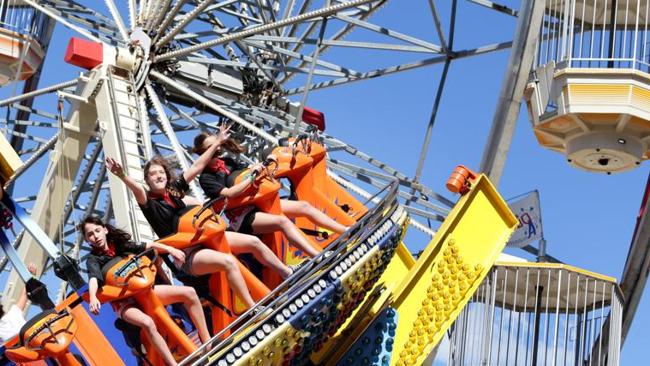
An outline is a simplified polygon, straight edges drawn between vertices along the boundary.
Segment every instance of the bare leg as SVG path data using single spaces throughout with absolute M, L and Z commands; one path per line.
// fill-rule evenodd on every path
M 278 273 L 279 273 L 283 279 L 289 277 L 292 273 L 291 269 L 280 260 L 271 249 L 266 246 L 260 239 L 255 236 L 230 231 L 226 231 L 225 234 L 227 240 L 233 253 L 237 254 L 244 253 L 251 253 L 263 265 L 271 268 Z
M 210 338 L 205 317 L 200 300 L 193 287 L 185 286 L 157 285 L 153 288 L 155 293 L 164 305 L 182 302 L 198 332 L 199 337 L 202 343 L 207 342 Z
M 201 249 L 194 254 L 191 266 L 193 273 L 198 276 L 213 273 L 217 271 L 224 271 L 228 281 L 234 292 L 238 296 L 245 302 L 248 307 L 253 307 L 255 303 L 250 294 L 246 285 L 235 258 L 231 255 L 223 253 L 210 249 Z
M 348 227 L 337 222 L 307 202 L 303 201 L 281 200 L 281 208 L 284 214 L 291 218 L 298 217 L 306 217 L 314 223 L 320 226 L 340 234 L 346 231 Z
M 256 212 L 254 221 L 252 223 L 253 233 L 260 234 L 269 233 L 281 230 L 287 239 L 294 245 L 311 257 L 313 257 L 319 254 L 319 250 L 313 247 L 309 241 L 302 234 L 296 226 L 284 215 L 274 215 L 261 212 Z
M 167 345 L 164 339 L 157 330 L 156 326 L 152 318 L 136 307 L 129 307 L 123 311 L 121 316 L 124 321 L 137 326 L 144 330 L 154 346 L 158 351 L 167 365 L 175 366 L 177 363 Z

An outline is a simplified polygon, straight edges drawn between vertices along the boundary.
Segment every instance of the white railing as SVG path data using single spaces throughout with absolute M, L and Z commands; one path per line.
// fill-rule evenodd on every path
M 14 0 L 0 0 L 0 27 L 12 31 L 29 36 L 41 42 L 47 23 L 47 16 L 31 7 L 23 4 L 22 2 Z
M 574 366 L 618 366 L 620 353 L 622 305 L 622 296 L 613 279 L 609 280 L 580 271 L 558 266 L 537 267 L 508 265 L 502 266 L 497 265 L 480 286 L 469 303 L 463 310 L 452 328 L 448 364 L 452 366 L 494 365 L 507 366 L 569 365 Z
M 648 33 L 648 23 L 650 19 L 650 0 L 546 0 L 546 7 L 536 55 L 536 65 L 541 66 L 553 61 L 561 68 L 565 67 L 588 68 L 630 68 L 650 73 L 650 37 Z

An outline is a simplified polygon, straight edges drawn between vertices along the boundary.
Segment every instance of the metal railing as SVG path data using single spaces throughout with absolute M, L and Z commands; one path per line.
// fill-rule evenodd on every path
M 0 27 L 23 35 L 30 36 L 41 43 L 44 34 L 46 30 L 47 22 L 47 16 L 33 8 L 17 0 L 0 0 Z
M 650 73 L 650 38 L 648 32 L 648 22 L 650 18 L 650 0 L 547 0 L 536 56 L 536 65 L 541 66 L 553 61 L 557 64 L 557 68 L 569 67 L 584 68 L 630 68 Z
M 299 269 L 300 276 L 293 276 L 274 289 L 263 299 L 258 303 L 276 311 L 291 300 L 293 296 L 317 282 L 319 277 L 314 276 L 314 274 L 332 266 L 340 254 L 348 252 L 368 239 L 381 224 L 388 220 L 399 206 L 397 199 L 398 181 L 394 179 L 388 183 L 373 196 L 379 198 L 378 203 L 373 207 L 349 229 L 327 247 L 334 254 L 328 257 L 321 255 Z M 260 315 L 248 316 L 254 311 L 250 309 L 227 327 L 218 333 L 208 342 L 184 360 L 181 365 L 193 365 L 206 364 L 210 358 L 218 354 L 231 344 L 238 335 L 236 330 L 249 330 L 251 326 L 259 321 Z M 235 337 L 231 336 L 225 340 L 221 340 L 230 331 L 234 332 Z M 350 248 L 350 243 L 357 243 Z
M 541 267 L 508 265 L 495 267 L 476 292 L 470 302 L 460 314 L 452 329 L 449 356 L 449 365 L 581 365 L 619 365 L 622 306 L 622 299 L 620 291 L 614 282 L 560 265 L 545 265 Z

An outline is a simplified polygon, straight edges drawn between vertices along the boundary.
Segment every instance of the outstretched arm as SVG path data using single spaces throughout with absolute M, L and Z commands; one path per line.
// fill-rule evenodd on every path
M 24 286 L 23 289 L 15 305 L 22 311 L 24 311 L 27 304 L 27 299 L 28 301 L 26 289 Z M 36 268 L 35 264 L 31 263 L 29 263 L 27 267 L 28 267 L 29 272 L 33 275 L 37 274 L 36 273 Z
M 250 173 L 251 175 L 247 178 L 236 184 L 231 187 L 227 187 L 222 189 L 220 193 L 223 196 L 229 198 L 236 197 L 240 195 L 254 182 L 255 176 L 252 172 L 260 172 L 263 167 L 259 164 L 254 164 L 250 169 Z
M 99 301 L 97 297 L 97 292 L 99 287 L 97 278 L 93 277 L 89 281 L 89 309 L 93 314 L 98 315 L 101 307 L 101 303 Z
M 230 135 L 229 130 L 231 126 L 223 124 L 220 128 L 217 140 L 205 151 L 201 154 L 199 158 L 195 160 L 191 167 L 182 174 L 186 182 L 190 182 L 194 179 L 203 171 L 210 161 L 219 147 Z
M 157 242 L 151 242 L 146 244 L 146 249 L 152 248 L 164 254 L 168 254 L 173 257 L 175 261 L 179 262 L 181 264 L 185 262 L 186 257 L 183 251 L 173 247 Z
M 125 174 L 122 166 L 116 161 L 110 157 L 106 157 L 106 167 L 121 180 L 122 180 L 129 189 L 134 195 L 138 204 L 143 206 L 147 200 L 146 190 L 133 179 Z

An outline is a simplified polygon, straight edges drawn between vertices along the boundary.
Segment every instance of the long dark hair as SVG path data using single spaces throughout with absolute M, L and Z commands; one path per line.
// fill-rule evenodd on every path
M 92 215 L 85 218 L 79 226 L 85 239 L 85 225 L 89 223 L 105 227 L 108 231 L 106 238 L 107 242 L 111 242 L 118 248 L 124 247 L 122 246 L 131 240 L 131 235 L 127 232 L 117 228 L 105 222 L 100 218 Z
M 203 144 L 206 138 L 213 135 L 207 132 L 200 132 L 194 139 L 193 145 L 192 152 L 199 155 L 206 151 L 203 147 Z M 221 143 L 220 149 L 223 149 L 232 153 L 237 154 L 244 152 L 245 150 L 237 141 L 231 138 L 229 138 Z

